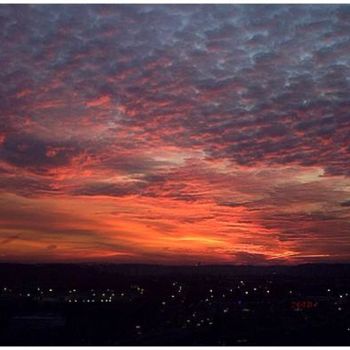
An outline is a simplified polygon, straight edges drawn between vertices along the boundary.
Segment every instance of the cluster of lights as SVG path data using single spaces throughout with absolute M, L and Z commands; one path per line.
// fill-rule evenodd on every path
M 82 302 L 85 303 L 95 303 L 95 299 L 83 299 Z M 110 303 L 113 301 L 110 299 L 100 299 L 100 302 L 103 303 Z M 71 303 L 76 303 L 79 301 L 76 299 L 69 299 L 68 302 Z
M 114 293 L 110 293 L 111 291 L 110 289 L 107 289 L 105 293 L 104 290 L 101 294 L 101 297 L 100 302 L 103 303 L 108 303 L 112 302 L 112 299 L 115 295 L 114 291 L 112 291 Z M 97 294 L 94 289 L 90 289 L 91 297 L 91 298 L 80 300 L 84 303 L 95 303 L 97 295 Z M 68 291 L 70 295 L 71 294 L 75 293 L 78 291 L 75 289 L 73 289 Z M 73 302 L 70 298 L 68 301 L 69 303 Z M 121 293 L 121 296 L 124 296 L 124 293 Z
M 213 321 L 208 318 L 205 319 L 207 320 L 202 319 L 200 320 L 196 323 L 194 324 L 198 327 L 200 327 L 206 323 L 209 325 L 213 325 Z M 187 324 L 190 324 L 191 322 L 190 318 L 189 320 L 188 318 L 186 321 Z M 185 325 L 186 327 L 186 324 Z
M 145 290 L 143 290 L 145 289 L 138 286 L 136 286 L 137 291 L 142 295 L 143 295 Z
M 102 303 L 111 303 L 113 298 L 116 294 L 111 290 L 107 289 L 108 293 L 104 292 L 100 294 L 101 298 L 100 300 L 93 289 L 91 289 L 91 295 L 97 299 L 69 299 L 68 302 L 71 303 L 78 303 L 79 301 L 85 303 L 94 303 L 99 301 Z M 253 291 L 255 292 L 259 289 L 255 287 L 248 290 L 243 290 L 250 286 L 245 285 L 244 281 L 240 281 L 236 288 L 241 289 L 241 294 L 249 295 L 249 293 L 254 294 Z M 176 293 L 181 293 L 183 288 L 179 283 L 173 281 L 172 285 L 176 287 L 173 294 L 170 295 L 171 299 L 175 299 Z M 203 320 L 195 320 L 187 319 L 186 322 L 187 324 L 191 323 L 199 327 L 203 325 L 205 321 Z M 214 293 L 213 289 L 209 289 L 209 296 L 204 300 L 207 304 L 210 302 L 210 298 L 214 299 Z M 339 299 L 343 299 L 349 295 L 344 290 L 339 294 L 335 292 Z M 342 306 L 337 306 L 342 304 L 342 302 L 338 300 L 339 304 L 335 303 L 336 307 L 339 312 L 343 310 Z M 134 287 L 140 294 L 144 294 L 144 289 L 140 287 L 136 286 Z M 265 293 L 269 295 L 270 294 L 270 290 L 263 286 L 259 286 L 263 291 L 265 288 Z M 229 308 L 227 307 L 222 309 L 224 314 L 229 312 Z M 43 294 L 43 289 L 36 287 L 37 292 Z M 76 289 L 69 290 L 70 294 L 78 292 Z M 24 292 L 23 296 L 31 297 L 31 293 L 26 293 Z M 207 319 L 207 323 L 210 325 L 214 324 L 211 320 Z M 3 292 L 10 291 L 7 287 L 3 287 Z M 126 294 L 123 293 L 117 293 L 122 297 Z M 331 293 L 331 289 L 329 287 L 326 292 Z M 161 303 L 164 307 L 167 303 L 163 301 Z M 137 324 L 136 329 L 140 329 L 142 327 Z M 196 313 L 194 312 L 192 316 L 194 318 L 196 318 Z M 293 291 L 289 290 L 288 293 L 293 295 Z M 251 311 L 248 309 L 241 310 L 245 312 Z M 48 291 L 53 292 L 53 288 L 49 288 Z M 221 294 L 224 299 L 226 296 L 226 294 Z M 232 287 L 228 292 L 233 292 Z M 345 330 L 350 331 L 350 327 Z M 74 295 L 69 296 L 74 298 Z M 203 300 L 199 300 L 202 302 Z

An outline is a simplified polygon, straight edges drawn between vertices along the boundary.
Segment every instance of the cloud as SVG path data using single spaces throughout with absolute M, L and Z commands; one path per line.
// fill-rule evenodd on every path
M 59 143 L 42 140 L 27 134 L 20 133 L 18 134 L 12 134 L 7 137 L 0 151 L 1 158 L 5 161 L 20 168 L 26 168 L 39 173 L 44 172 L 51 168 L 66 166 L 74 155 L 75 157 L 79 152 L 78 148 L 72 144 Z
M 0 242 L 0 245 L 3 245 L 8 244 L 20 238 L 20 236 L 21 235 L 17 234 L 4 239 Z
M 35 255 L 34 240 L 41 250 L 56 244 L 55 255 L 77 249 L 79 244 L 68 239 L 68 232 L 84 240 L 82 255 L 91 256 L 129 253 L 138 261 L 157 256 L 162 262 L 179 254 L 190 261 L 202 255 L 208 260 L 232 261 L 232 251 L 238 251 L 236 261 L 264 263 L 271 258 L 324 255 L 344 256 L 347 245 L 349 182 L 350 169 L 349 144 L 350 123 L 348 98 L 350 69 L 349 5 L 135 5 L 3 5 L 0 9 L 0 62 L 4 68 L 0 73 L 0 189 L 3 196 L 14 196 L 11 201 L 23 205 L 22 200 L 29 200 L 34 209 L 1 202 L 5 229 L 30 231 L 32 235 L 12 243 L 25 255 L 24 245 Z M 74 215 L 53 205 L 62 201 L 74 207 Z M 195 240 L 192 249 L 187 250 L 185 236 Z M 49 236 L 62 234 L 61 242 L 51 242 Z M 85 216 L 84 207 L 89 207 L 90 220 Z M 118 222 L 114 221 L 115 211 L 119 211 Z

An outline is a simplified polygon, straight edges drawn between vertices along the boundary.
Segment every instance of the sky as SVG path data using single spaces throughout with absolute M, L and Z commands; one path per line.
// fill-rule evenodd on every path
M 173 264 L 294 264 L 316 262 L 350 262 L 350 5 L 153 5 L 0 5 L 0 261 L 35 262 L 107 262 Z

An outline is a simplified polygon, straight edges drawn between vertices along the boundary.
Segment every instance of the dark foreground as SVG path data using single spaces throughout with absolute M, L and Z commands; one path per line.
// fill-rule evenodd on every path
M 0 269 L 0 345 L 350 345 L 350 265 L 307 265 L 292 267 L 236 267 L 232 266 L 164 267 L 141 265 L 25 265 L 1 264 Z

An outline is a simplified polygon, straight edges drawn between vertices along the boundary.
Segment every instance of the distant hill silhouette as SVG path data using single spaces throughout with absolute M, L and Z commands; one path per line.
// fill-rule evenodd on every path
M 81 285 L 85 286 L 96 285 L 110 285 L 121 283 L 122 280 L 135 277 L 142 278 L 146 278 L 164 276 L 205 276 L 242 277 L 246 276 L 257 277 L 272 277 L 274 276 L 294 278 L 308 278 L 312 279 L 327 278 L 350 278 L 350 264 L 307 264 L 292 266 L 256 266 L 234 265 L 211 265 L 189 266 L 171 266 L 143 264 L 29 264 L 2 263 L 0 266 L 0 280 L 2 285 L 13 285 L 24 286 L 49 285 L 54 287 L 58 287 L 70 285 Z

